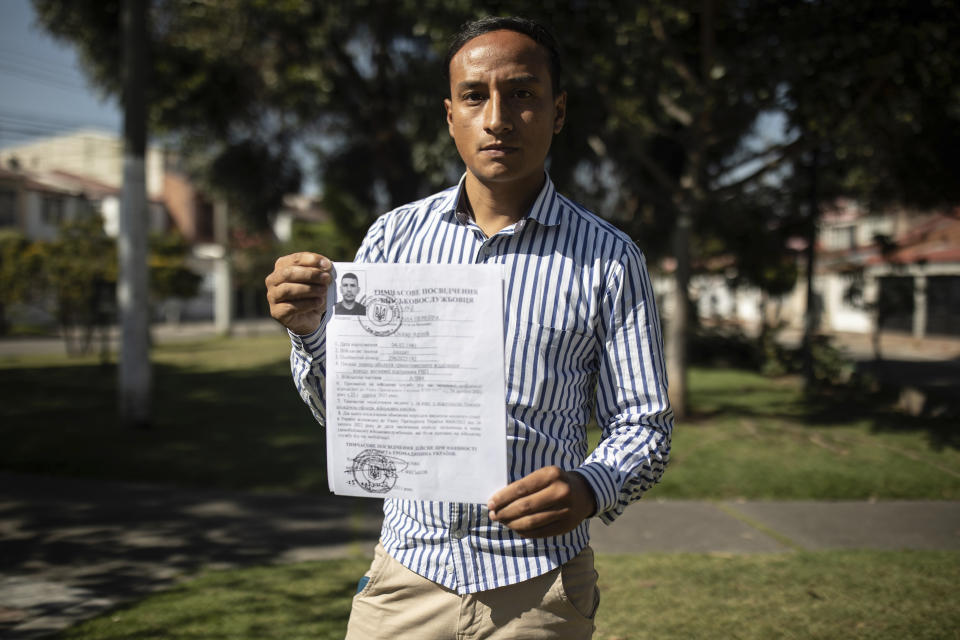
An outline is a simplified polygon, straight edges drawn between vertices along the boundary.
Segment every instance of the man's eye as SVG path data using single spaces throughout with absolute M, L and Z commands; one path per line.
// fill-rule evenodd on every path
M 478 102 L 483 99 L 483 95 L 477 92 L 471 92 L 463 96 L 463 100 L 467 102 Z
M 516 90 L 514 95 L 519 98 L 525 99 L 533 96 L 533 94 L 530 90 L 523 89 Z

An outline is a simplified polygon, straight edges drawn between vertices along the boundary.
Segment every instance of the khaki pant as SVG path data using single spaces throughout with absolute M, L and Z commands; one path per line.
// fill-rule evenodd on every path
M 369 581 L 354 598 L 346 640 L 537 640 L 542 639 L 589 640 L 594 630 L 593 620 L 599 601 L 593 551 L 589 546 L 563 566 L 536 578 L 509 586 L 462 596 L 407 569 L 387 554 L 379 543 L 375 550 L 375 557 L 367 574 Z

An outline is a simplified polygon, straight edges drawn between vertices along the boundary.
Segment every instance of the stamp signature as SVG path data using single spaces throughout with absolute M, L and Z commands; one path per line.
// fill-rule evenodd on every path
M 379 337 L 393 335 L 403 324 L 401 307 L 393 297 L 385 295 L 375 295 L 364 299 L 366 314 L 359 318 L 359 323 L 368 333 Z
M 352 466 L 350 470 L 356 484 L 366 491 L 373 493 L 387 493 L 396 485 L 398 474 L 406 468 L 407 462 L 399 458 L 389 456 L 380 450 L 372 449 L 367 449 L 356 455 L 352 461 Z

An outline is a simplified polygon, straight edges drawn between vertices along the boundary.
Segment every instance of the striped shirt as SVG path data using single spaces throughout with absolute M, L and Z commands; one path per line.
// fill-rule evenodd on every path
M 528 216 L 488 238 L 464 209 L 460 185 L 386 213 L 371 226 L 357 254 L 356 262 L 469 264 L 494 263 L 505 265 L 504 316 L 508 467 L 510 483 L 549 464 L 581 473 L 595 493 L 598 517 L 608 524 L 659 480 L 668 458 L 672 425 L 658 317 L 643 255 L 625 234 L 557 192 L 548 176 Z M 485 505 L 386 499 L 381 541 L 388 553 L 411 570 L 462 595 L 517 583 L 546 573 L 578 554 L 589 542 L 588 520 L 565 535 L 527 540 L 497 522 L 490 521 Z M 291 369 L 299 391 L 320 424 L 324 424 L 324 329 L 324 324 L 310 336 L 292 335 Z M 594 410 L 603 438 L 594 451 L 588 452 L 586 427 Z

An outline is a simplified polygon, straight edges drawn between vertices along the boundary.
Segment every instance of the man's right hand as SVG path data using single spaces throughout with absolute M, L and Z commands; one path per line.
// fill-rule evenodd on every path
M 327 290 L 332 281 L 331 269 L 332 265 L 329 259 L 316 253 L 302 252 L 281 257 L 276 261 L 274 271 L 265 280 L 271 316 L 295 334 L 302 335 L 310 334 L 318 328 L 326 308 Z

